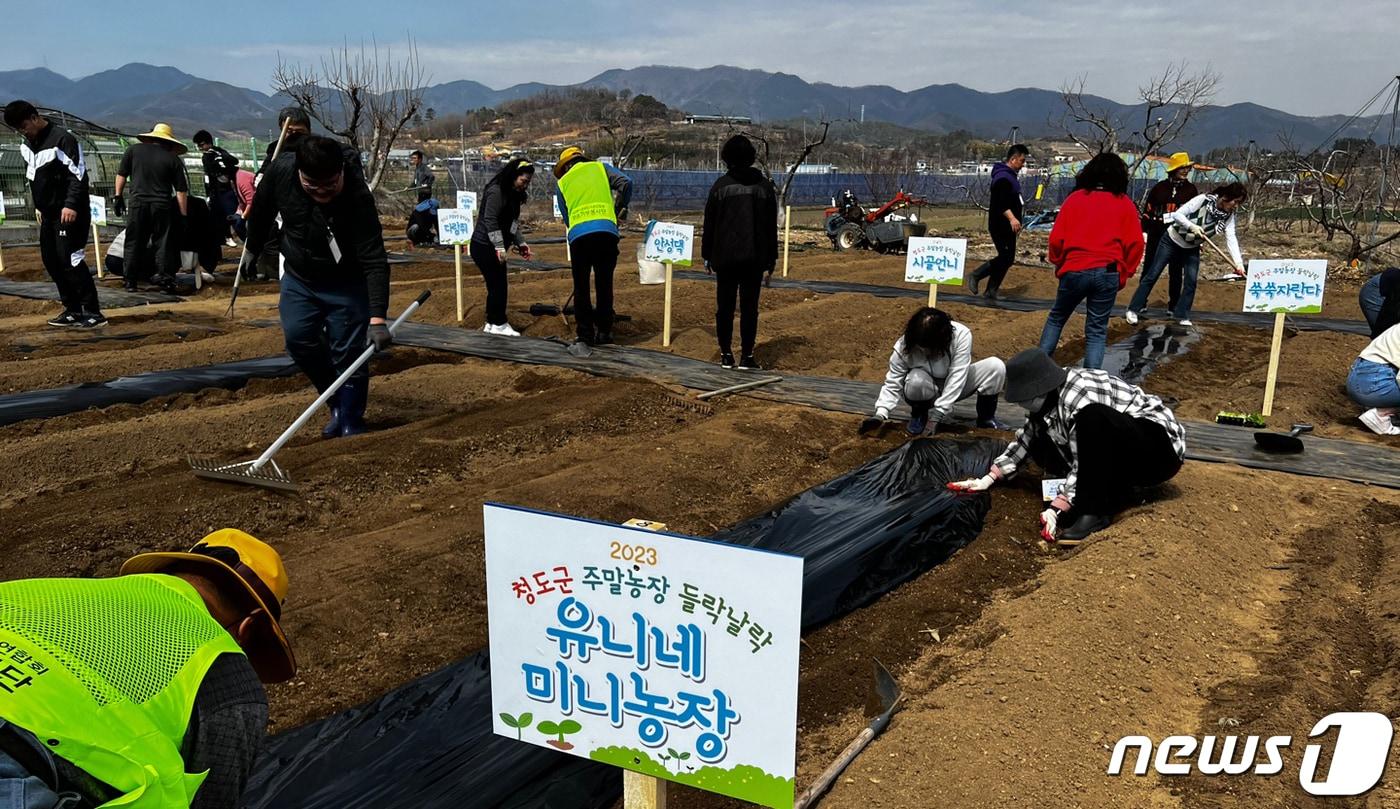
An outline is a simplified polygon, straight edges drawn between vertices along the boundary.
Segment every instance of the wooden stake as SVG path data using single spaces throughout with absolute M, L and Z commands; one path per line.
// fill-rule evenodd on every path
M 623 770 L 624 786 L 624 809 L 667 809 L 667 781 L 628 770 Z
M 665 261 L 665 295 L 663 325 L 663 347 L 669 347 L 671 334 L 672 306 L 672 284 L 673 262 Z
M 3 247 L 0 243 L 0 275 L 4 272 Z
M 783 255 L 783 264 L 782 277 L 786 278 L 788 276 L 789 256 L 790 224 L 791 210 L 791 205 L 785 207 L 784 232 Z
M 935 283 L 928 283 L 929 288 L 928 305 L 930 307 L 936 307 L 938 290 L 939 284 Z
M 463 283 L 462 266 L 462 252 L 460 244 L 454 244 L 455 277 L 456 287 L 457 320 L 460 324 L 464 319 Z
M 1279 311 L 1276 315 L 1268 371 L 1262 415 L 1266 417 L 1271 415 L 1281 348 L 1285 319 L 1285 313 Z
M 96 265 L 96 274 L 98 279 L 103 279 L 105 275 L 102 256 L 100 248 L 100 240 L 98 224 L 94 221 L 92 224 L 94 244 L 94 249 Z

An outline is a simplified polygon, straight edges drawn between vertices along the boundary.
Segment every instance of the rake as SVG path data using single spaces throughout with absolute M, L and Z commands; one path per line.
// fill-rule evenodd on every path
M 229 304 L 225 314 L 231 319 L 234 315 L 234 309 L 239 292 L 239 287 L 245 264 L 250 254 L 245 238 L 236 271 Z M 271 156 L 265 165 L 270 166 L 280 155 L 291 119 L 289 117 L 283 121 L 281 131 Z M 261 178 L 261 174 L 255 180 L 255 185 Z
M 276 490 L 295 491 L 299 488 L 287 472 L 273 460 L 273 456 L 291 439 L 358 369 L 364 365 L 376 351 L 370 345 L 273 443 L 256 460 L 229 464 L 223 464 L 192 458 L 187 459 L 194 474 L 201 478 L 253 485 Z M 425 290 L 387 327 L 390 334 L 430 297 L 432 291 Z

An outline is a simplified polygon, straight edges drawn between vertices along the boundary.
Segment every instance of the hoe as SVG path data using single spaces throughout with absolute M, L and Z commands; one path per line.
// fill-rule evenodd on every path
M 335 393 L 375 352 L 371 345 L 333 382 L 260 457 L 252 461 L 229 464 L 222 464 L 191 458 L 187 459 L 195 475 L 202 478 L 253 485 L 282 491 L 296 491 L 298 487 L 285 470 L 276 464 L 273 457 Z M 390 334 L 430 297 L 431 291 L 426 289 L 388 327 Z

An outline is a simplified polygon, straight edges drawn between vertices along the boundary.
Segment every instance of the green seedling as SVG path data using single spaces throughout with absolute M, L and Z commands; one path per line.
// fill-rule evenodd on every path
M 666 751 L 670 754 L 669 758 L 676 761 L 676 772 L 679 773 L 682 761 L 689 759 L 692 755 L 688 752 L 680 752 L 668 747 Z M 661 757 L 663 761 L 669 760 L 666 757 Z
M 517 730 L 517 739 L 522 741 L 522 729 L 530 726 L 533 721 L 533 715 L 528 712 L 521 714 L 518 718 L 506 713 L 498 714 L 506 725 Z
M 564 740 L 564 735 L 576 733 L 582 730 L 582 726 L 578 722 L 571 720 L 565 720 L 558 723 L 543 721 L 537 725 L 536 729 L 544 735 L 557 736 L 557 739 L 548 740 L 547 744 L 565 751 L 573 749 L 574 745 Z

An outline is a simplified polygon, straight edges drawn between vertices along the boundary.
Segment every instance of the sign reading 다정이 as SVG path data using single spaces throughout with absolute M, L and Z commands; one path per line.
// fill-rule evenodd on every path
M 1324 259 L 1303 259 L 1265 260 L 1251 259 L 1248 264 L 1243 308 L 1243 312 L 1282 313 L 1319 313 L 1322 309 L 1327 263 Z
M 643 258 L 647 260 L 667 262 L 680 266 L 690 266 L 692 257 L 694 233 L 694 227 L 690 225 L 662 222 L 654 222 L 649 225 L 646 237 L 646 246 Z
M 90 195 L 89 198 L 91 223 L 97 225 L 107 225 L 106 204 L 106 199 L 100 196 Z
M 967 245 L 966 239 L 957 239 L 926 237 L 910 237 L 906 258 L 906 282 L 961 286 L 963 282 L 963 275 Z
M 456 204 L 457 208 L 465 210 L 474 211 L 477 203 L 477 196 L 476 192 L 470 191 L 459 191 L 456 192 Z
M 803 561 L 799 558 L 743 547 L 489 504 L 484 507 L 493 725 L 496 734 L 770 807 L 792 807 L 794 794 L 797 679 Z
M 438 212 L 438 243 L 446 245 L 465 245 L 469 244 L 473 231 L 472 210 L 460 208 L 453 209 L 440 208 Z

